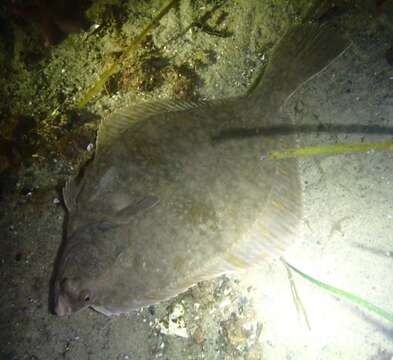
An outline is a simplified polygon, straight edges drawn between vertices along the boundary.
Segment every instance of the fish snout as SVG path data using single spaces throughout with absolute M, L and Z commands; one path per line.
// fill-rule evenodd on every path
M 61 295 L 57 295 L 55 300 L 54 307 L 54 311 L 56 315 L 61 316 L 66 316 L 71 315 L 72 311 L 73 313 L 71 305 L 67 299 L 67 297 L 63 296 L 60 294 Z
M 53 305 L 52 309 L 55 314 L 59 316 L 67 316 L 72 314 L 86 307 L 93 305 L 95 302 L 97 293 L 95 288 L 86 288 L 80 291 L 80 285 L 78 280 L 72 280 L 65 278 L 61 281 L 56 283 L 54 290 Z

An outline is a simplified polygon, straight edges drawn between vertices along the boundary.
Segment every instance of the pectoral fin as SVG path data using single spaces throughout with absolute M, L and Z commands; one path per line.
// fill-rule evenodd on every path
M 129 223 L 135 215 L 141 212 L 151 208 L 158 204 L 159 200 L 157 197 L 148 195 L 141 200 L 135 203 L 131 204 L 120 210 L 116 213 L 115 218 L 116 223 L 125 224 Z

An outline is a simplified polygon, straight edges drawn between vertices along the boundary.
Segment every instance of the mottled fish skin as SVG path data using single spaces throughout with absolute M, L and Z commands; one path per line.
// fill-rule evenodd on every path
M 200 281 L 226 273 L 241 271 L 267 260 L 279 257 L 296 238 L 302 207 L 301 191 L 296 161 L 286 160 L 276 162 L 260 161 L 260 154 L 294 145 L 294 136 L 261 136 L 213 142 L 215 135 L 234 128 L 247 128 L 276 125 L 289 120 L 278 110 L 297 87 L 320 71 L 346 48 L 347 43 L 330 29 L 307 24 L 289 32 L 278 45 L 261 83 L 252 96 L 195 104 L 182 101 L 172 101 L 141 105 L 119 112 L 104 120 L 100 126 L 97 139 L 97 149 L 94 159 L 85 169 L 82 177 L 67 184 L 63 194 L 68 210 L 67 236 L 59 261 L 54 283 L 54 312 L 59 315 L 68 315 L 82 308 L 90 306 L 107 315 L 118 314 L 159 302 L 174 296 Z

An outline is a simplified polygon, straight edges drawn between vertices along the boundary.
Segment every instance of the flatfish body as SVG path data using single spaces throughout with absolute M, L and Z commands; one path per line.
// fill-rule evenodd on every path
M 295 28 L 285 36 L 276 49 L 263 79 L 252 96 L 201 103 L 172 101 L 144 104 L 120 111 L 104 120 L 99 127 L 95 156 L 65 188 L 64 197 L 69 213 L 66 239 L 59 261 L 55 282 L 54 311 L 60 315 L 67 315 L 88 305 L 107 315 L 120 313 L 165 300 L 176 295 L 202 280 L 209 279 L 224 273 L 243 271 L 264 261 L 280 257 L 296 238 L 302 204 L 297 164 L 294 160 L 272 161 L 261 161 L 261 153 L 294 146 L 293 136 L 266 136 L 262 133 L 242 138 L 224 138 L 219 142 L 220 135 L 235 128 L 269 127 L 287 119 L 279 110 L 284 101 L 305 81 L 320 71 L 347 46 L 346 42 L 328 28 L 311 25 Z

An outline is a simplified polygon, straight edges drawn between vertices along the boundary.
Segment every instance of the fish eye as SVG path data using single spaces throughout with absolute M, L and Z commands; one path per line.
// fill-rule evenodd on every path
M 81 301 L 82 301 L 86 303 L 90 302 L 92 299 L 91 292 L 88 290 L 84 290 L 80 293 L 80 297 Z

